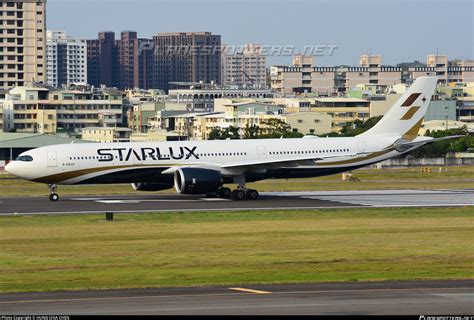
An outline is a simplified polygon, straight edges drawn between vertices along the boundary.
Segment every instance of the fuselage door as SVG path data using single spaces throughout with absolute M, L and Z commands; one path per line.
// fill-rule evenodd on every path
M 267 157 L 266 149 L 265 146 L 258 146 L 257 149 L 258 155 L 258 159 L 266 159 Z
M 56 151 L 48 151 L 47 154 L 47 166 L 50 167 L 57 167 L 57 155 Z

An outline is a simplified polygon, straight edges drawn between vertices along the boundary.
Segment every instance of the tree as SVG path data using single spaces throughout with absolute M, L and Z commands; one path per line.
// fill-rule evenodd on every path
M 208 136 L 208 140 L 222 140 L 222 136 L 221 129 L 220 127 L 213 127 L 210 132 Z
M 217 140 L 236 139 L 240 139 L 239 130 L 239 128 L 231 126 L 227 128 L 221 129 L 220 127 L 216 127 L 212 128 L 209 134 L 208 139 L 209 140 Z
M 260 134 L 257 136 L 260 138 L 279 138 L 289 133 L 291 128 L 289 124 L 284 121 L 280 119 L 275 118 L 271 118 L 262 121 L 263 126 L 260 130 Z
M 244 129 L 243 139 L 257 139 L 260 131 L 260 129 L 257 125 L 253 124 L 250 127 L 247 123 L 246 126 Z
M 350 137 L 358 135 L 368 130 L 374 126 L 378 123 L 382 117 L 383 116 L 379 116 L 377 117 L 373 117 L 368 119 L 364 122 L 361 120 L 357 119 L 352 122 L 350 122 L 346 123 L 338 134 L 332 136 L 337 136 Z M 321 136 L 327 136 L 327 134 L 323 135 Z
M 448 136 L 459 135 L 463 135 L 465 136 L 458 139 L 453 140 L 439 141 L 422 147 L 411 152 L 411 155 L 415 157 L 444 157 L 447 153 L 452 152 L 465 152 L 470 149 L 474 148 L 474 135 L 469 133 L 466 126 L 461 127 L 463 128 L 457 128 L 445 130 L 430 131 L 428 130 L 426 131 L 425 136 L 429 136 L 435 138 L 439 138 Z

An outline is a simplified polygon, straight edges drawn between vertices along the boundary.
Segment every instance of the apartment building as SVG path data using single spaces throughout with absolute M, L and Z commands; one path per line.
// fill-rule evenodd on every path
M 153 58 L 153 41 L 150 39 L 144 39 L 138 38 L 137 32 L 133 31 L 122 31 L 120 37 L 115 43 L 116 56 L 118 60 L 117 64 L 118 68 L 117 81 L 114 86 L 121 89 L 143 88 L 142 89 L 156 88 L 155 62 Z
M 262 129 L 267 129 L 271 131 L 273 128 L 270 120 L 278 119 L 289 124 L 294 132 L 299 132 L 303 134 L 323 134 L 331 131 L 331 117 L 325 114 L 314 112 L 292 113 L 284 113 L 284 106 L 280 105 L 273 105 L 265 103 L 251 102 L 245 102 L 226 105 L 221 112 L 194 112 L 172 111 L 158 111 L 155 117 L 147 119 L 149 122 L 150 132 L 158 132 L 166 130 L 175 134 L 181 137 L 187 137 L 191 140 L 201 140 L 208 139 L 211 132 L 214 128 L 219 128 L 223 129 L 231 127 L 238 128 L 240 136 L 244 136 L 246 127 L 255 125 Z
M 5 131 L 3 129 L 3 102 L 4 101 L 0 100 L 0 132 L 1 132 Z
M 81 130 L 82 134 L 82 140 L 92 141 L 102 143 L 128 142 L 130 142 L 130 138 L 132 130 L 128 128 L 114 127 L 86 127 Z
M 158 88 L 157 81 L 158 77 L 156 69 L 157 67 L 157 63 L 154 58 L 154 43 L 152 39 L 138 39 L 138 47 L 137 56 L 135 64 L 134 81 L 134 88 L 149 89 L 154 89 Z
M 262 88 L 266 87 L 266 56 L 262 54 L 261 46 L 258 44 L 247 44 L 241 48 L 232 48 L 224 46 L 222 54 L 222 85 L 226 86 L 249 87 L 253 87 Z
M 48 30 L 47 33 L 46 70 L 46 82 L 49 86 L 56 87 L 61 87 L 62 85 L 75 84 L 87 85 L 87 46 L 85 40 L 77 39 L 69 36 L 63 31 Z
M 121 93 L 112 89 L 96 90 L 95 91 L 70 89 L 64 90 L 50 90 L 46 88 L 32 87 L 17 87 L 10 90 L 3 102 L 5 126 L 3 131 L 12 131 L 30 133 L 55 133 L 60 130 L 72 133 L 80 133 L 81 129 L 87 127 L 117 127 L 123 125 L 123 102 Z
M 209 32 L 183 33 L 160 33 L 151 39 L 139 38 L 136 31 L 122 31 L 119 39 L 115 40 L 115 32 L 105 31 L 107 32 L 99 32 L 97 39 L 87 40 L 88 83 L 95 86 L 103 85 L 123 89 L 141 88 L 146 89 L 154 88 L 169 91 L 171 82 L 195 82 L 202 81 L 206 83 L 221 83 L 221 41 L 220 35 L 214 35 Z
M 120 35 L 120 39 L 116 40 L 114 32 L 107 31 L 105 32 L 99 32 L 97 39 L 87 40 L 88 54 L 88 64 L 89 68 L 88 75 L 88 83 L 95 86 L 104 85 L 108 87 L 115 87 L 121 89 L 130 89 L 139 86 L 139 53 L 140 39 L 138 39 L 137 32 L 131 31 L 123 31 Z
M 118 71 L 117 52 L 115 42 L 115 32 L 106 31 L 104 32 L 99 32 L 98 39 L 86 40 L 87 46 L 87 64 L 88 68 L 87 73 L 87 80 L 88 84 L 98 87 L 104 85 L 107 87 L 114 87 L 118 82 L 118 76 L 117 69 Z
M 270 98 L 274 96 L 274 93 L 269 89 L 254 89 L 250 88 L 244 89 L 242 88 L 238 89 L 217 87 L 205 88 L 194 87 L 187 89 L 177 89 L 169 90 L 168 97 L 168 101 L 187 105 L 189 111 L 212 111 L 214 107 L 214 100 L 221 98 L 230 98 L 234 99 L 241 98 Z
M 382 65 L 381 55 L 361 55 L 358 66 L 354 67 L 343 66 L 335 67 L 315 67 L 313 57 L 303 57 L 297 54 L 293 59 L 293 66 L 271 66 L 271 87 L 276 91 L 283 94 L 307 94 L 312 93 L 322 96 L 342 95 L 358 85 L 362 84 L 384 86 L 389 87 L 399 83 L 410 82 L 421 76 L 438 76 L 440 85 L 455 82 L 468 82 L 474 80 L 474 61 L 460 61 L 452 63 L 448 62 L 447 56 L 441 55 L 428 55 L 426 66 L 406 68 Z
M 4 125 L 4 132 L 35 133 L 47 134 L 56 133 L 57 127 L 57 115 L 55 107 L 50 105 L 48 99 L 49 90 L 45 88 L 23 87 L 16 87 L 10 90 L 3 101 Z
M 270 69 L 271 85 L 273 89 L 282 94 L 290 94 L 313 93 L 325 96 L 331 96 L 336 92 L 335 81 L 336 73 L 337 69 L 333 67 L 315 67 L 314 57 L 310 56 L 294 55 L 292 62 L 292 66 L 272 66 Z
M 156 65 L 157 79 L 156 88 L 163 89 L 167 92 L 170 88 L 170 82 L 188 82 L 221 83 L 221 35 L 214 35 L 210 32 L 180 32 L 178 33 L 159 33 L 153 37 L 155 49 L 154 50 L 154 58 Z
M 370 116 L 370 102 L 362 99 L 354 98 L 346 98 L 339 97 L 335 98 L 317 98 L 311 99 L 311 110 L 314 112 L 318 112 L 326 114 L 331 117 L 331 132 L 339 132 L 347 123 L 351 123 L 357 119 L 363 121 L 367 120 Z
M 240 137 L 244 136 L 246 127 L 257 126 L 261 129 L 271 131 L 273 128 L 270 120 L 277 119 L 289 124 L 293 132 L 298 132 L 304 134 L 323 134 L 331 131 L 331 117 L 325 114 L 314 112 L 306 112 L 285 114 L 282 106 L 264 104 L 258 103 L 239 103 L 226 106 L 225 111 L 223 112 L 200 115 L 196 116 L 193 123 L 192 139 L 201 140 L 208 139 L 212 129 L 216 127 L 223 128 L 227 128 L 231 126 L 238 128 Z
M 0 94 L 4 95 L 8 90 L 16 86 L 22 86 L 36 82 L 45 82 L 46 78 L 46 0 L 17 0 L 13 1 L 0 1 Z
M 468 96 L 464 97 L 459 97 L 457 102 L 458 104 L 459 120 L 465 122 L 474 123 L 474 96 Z
M 458 61 L 451 63 L 448 67 L 448 83 L 469 83 L 474 82 L 474 61 Z

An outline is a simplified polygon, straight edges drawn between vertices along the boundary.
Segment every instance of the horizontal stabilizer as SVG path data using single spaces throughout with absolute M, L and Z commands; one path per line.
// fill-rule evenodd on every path
M 401 139 L 397 140 L 394 144 L 393 149 L 397 150 L 399 152 L 405 152 L 414 148 L 417 148 L 422 146 L 425 145 L 436 142 L 441 141 L 456 139 L 464 137 L 466 135 L 457 135 L 453 136 L 450 136 L 437 138 L 419 137 L 417 141 L 412 141 Z

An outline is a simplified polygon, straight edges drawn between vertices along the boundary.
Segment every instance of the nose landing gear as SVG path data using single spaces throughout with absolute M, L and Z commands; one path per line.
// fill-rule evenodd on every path
M 57 186 L 54 184 L 48 184 L 49 190 L 50 188 L 50 193 L 49 197 L 50 201 L 57 201 L 59 200 L 59 196 L 56 192 L 57 190 Z

